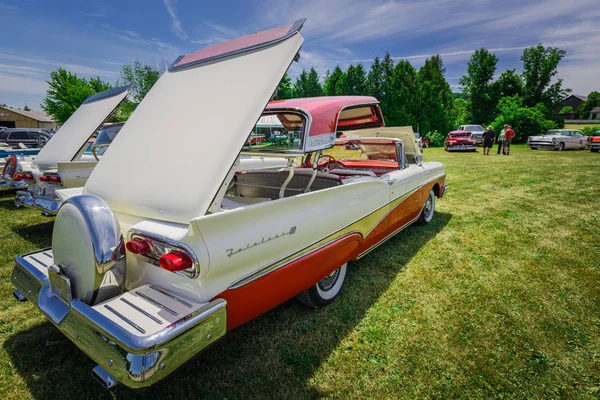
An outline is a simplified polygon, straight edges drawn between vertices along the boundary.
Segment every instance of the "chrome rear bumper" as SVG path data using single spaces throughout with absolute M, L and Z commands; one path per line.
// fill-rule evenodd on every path
M 27 186 L 27 182 L 25 181 L 15 181 L 11 179 L 5 179 L 0 181 L 0 187 L 22 188 L 23 188 Z
M 136 295 L 128 292 L 94 307 L 75 299 L 69 303 L 60 296 L 62 287 L 53 288 L 46 270 L 53 262 L 51 250 L 46 249 L 18 257 L 12 275 L 12 281 L 18 292 L 38 307 L 58 329 L 100 366 L 94 369 L 96 379 L 100 378 L 106 387 L 114 387 L 114 380 L 132 388 L 147 387 L 164 378 L 188 360 L 225 335 L 227 328 L 226 301 L 219 299 L 206 303 L 197 303 L 190 300 L 184 300 L 162 289 L 148 284 L 135 290 Z M 190 306 L 190 313 L 175 313 L 177 320 L 168 324 L 164 323 L 165 310 L 173 314 L 173 306 L 162 308 L 160 314 L 151 310 L 161 306 L 156 299 L 148 299 L 148 307 L 140 307 L 148 296 L 137 295 L 146 287 L 181 304 L 180 309 Z M 125 316 L 123 311 L 115 312 L 118 307 L 132 303 L 122 299 L 126 296 L 135 296 L 137 304 Z M 134 323 L 135 319 L 144 321 L 147 326 L 154 321 L 160 324 L 155 330 L 141 329 L 141 323 Z M 106 310 L 114 312 L 112 317 Z M 132 334 L 132 327 L 138 330 Z
M 22 190 L 24 191 L 17 191 L 15 199 L 15 203 L 18 207 L 23 206 L 30 208 L 35 208 L 41 210 L 43 214 L 48 215 L 56 215 L 62 203 L 58 197 L 45 195 L 34 196 L 31 192 Z

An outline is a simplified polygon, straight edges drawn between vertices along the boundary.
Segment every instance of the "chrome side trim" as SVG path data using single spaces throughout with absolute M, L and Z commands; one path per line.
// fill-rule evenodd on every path
M 27 300 L 27 298 L 17 289 L 16 288 L 13 292 L 13 296 L 16 297 L 14 298 L 20 302 L 26 302 Z
M 108 305 L 104 305 L 105 310 L 106 309 L 115 315 L 128 324 L 141 333 L 144 334 L 147 332 L 132 321 L 120 313 L 110 306 Z
M 137 311 L 149 318 L 155 322 L 161 325 L 163 324 L 163 322 L 157 318 L 142 309 L 128 300 L 124 298 L 120 298 L 121 301 L 133 308 Z
M 152 284 L 149 284 L 149 287 L 154 290 L 172 299 L 185 306 L 189 308 L 190 308 L 194 307 L 189 303 L 169 292 Z
M 418 219 L 422 212 L 418 212 L 420 213 L 415 218 L 399 228 L 374 245 L 357 256 L 357 260 L 361 258 L 384 243 L 393 236 L 413 223 Z
M 179 316 L 179 314 L 155 300 L 144 294 L 138 291 L 133 292 L 139 296 L 153 304 L 162 309 L 175 316 Z
M 92 371 L 92 376 L 106 389 L 110 389 L 114 387 L 118 384 L 118 381 L 99 365 L 97 365 Z

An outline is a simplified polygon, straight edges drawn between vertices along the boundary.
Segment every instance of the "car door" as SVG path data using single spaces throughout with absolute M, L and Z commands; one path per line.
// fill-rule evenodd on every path
M 20 142 L 21 143 L 29 148 L 31 146 L 27 146 L 29 140 L 29 136 L 27 132 L 28 131 L 14 131 L 10 133 L 9 137 L 9 141 L 10 145 L 14 147 L 18 147 Z
M 573 144 L 575 148 L 581 149 L 585 149 L 587 146 L 587 138 L 579 131 L 572 131 L 571 133 L 571 137 L 573 140 Z

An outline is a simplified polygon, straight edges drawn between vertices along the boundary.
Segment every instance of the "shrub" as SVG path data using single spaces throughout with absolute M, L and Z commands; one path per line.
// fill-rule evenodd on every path
M 442 146 L 445 140 L 445 135 L 444 135 L 440 133 L 436 130 L 424 134 L 424 137 L 428 139 L 430 143 L 430 146 Z
M 523 107 L 521 98 L 517 96 L 512 97 L 503 97 L 499 102 L 497 107 L 498 111 L 498 116 L 491 124 L 496 132 L 500 132 L 505 124 L 511 125 L 516 134 L 514 140 L 518 142 L 526 140 L 528 136 L 532 136 L 542 134 L 549 130 L 557 127 L 556 122 L 546 118 L 549 113 L 547 109 L 541 102 L 534 107 Z
M 600 126 L 594 126 L 592 127 L 586 127 L 581 130 L 584 135 L 589 136 L 600 136 L 600 133 L 596 133 L 599 131 L 600 131 Z
M 574 111 L 572 107 L 570 106 L 566 106 L 561 109 L 560 114 L 564 114 L 573 113 Z

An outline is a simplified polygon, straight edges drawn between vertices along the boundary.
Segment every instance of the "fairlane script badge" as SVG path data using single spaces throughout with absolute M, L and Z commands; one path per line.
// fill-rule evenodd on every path
M 226 250 L 227 256 L 230 257 L 234 255 L 265 243 L 269 242 L 287 235 L 293 235 L 296 231 L 296 226 L 294 226 L 289 229 L 289 231 L 278 234 L 275 235 L 266 239 L 263 236 L 260 242 L 255 242 L 252 244 L 248 243 L 245 247 L 235 250 L 232 248 Z

